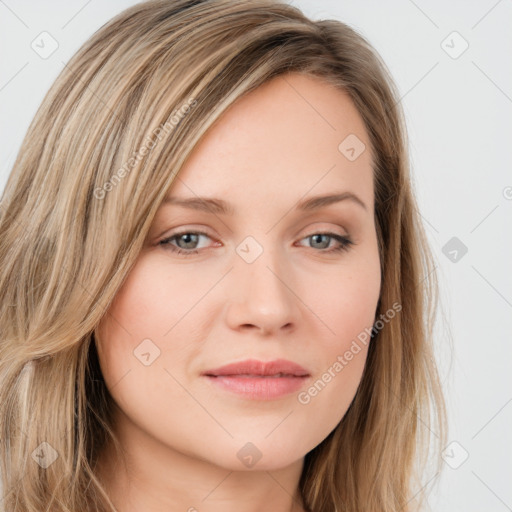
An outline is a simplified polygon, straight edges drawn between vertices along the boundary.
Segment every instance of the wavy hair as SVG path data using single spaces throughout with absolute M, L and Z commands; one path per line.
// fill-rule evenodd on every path
M 310 20 L 300 10 L 278 0 L 152 0 L 129 7 L 96 31 L 70 60 L 47 93 L 26 134 L 3 192 L 0 213 L 0 453 L 3 491 L 0 509 L 5 512 L 37 512 L 116 511 L 95 470 L 99 454 L 109 441 L 118 446 L 111 419 L 112 402 L 99 368 L 94 332 L 138 256 L 157 209 L 190 153 L 208 129 L 234 101 L 277 75 L 294 72 L 318 78 L 348 93 L 366 125 L 374 155 L 375 221 L 379 245 L 382 278 L 377 317 L 399 302 L 402 312 L 372 338 L 360 386 L 346 414 L 329 436 L 306 455 L 299 486 L 305 507 L 312 512 L 408 511 L 422 504 L 424 492 L 416 493 L 426 464 L 428 448 L 445 441 L 445 404 L 433 353 L 433 330 L 438 292 L 432 256 L 417 209 L 408 163 L 406 131 L 398 93 L 382 58 L 360 34 L 339 20 Z

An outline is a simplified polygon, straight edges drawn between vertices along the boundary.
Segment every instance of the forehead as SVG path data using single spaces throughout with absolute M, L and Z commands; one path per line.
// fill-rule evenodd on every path
M 276 77 L 236 101 L 213 125 L 194 149 L 168 194 L 174 197 L 206 196 L 227 197 L 235 202 L 238 197 L 242 203 L 250 195 L 252 199 L 262 194 L 280 201 L 297 201 L 300 197 L 333 191 L 349 190 L 365 198 L 365 202 L 371 203 L 373 196 L 373 174 L 369 139 L 363 121 L 348 94 L 319 79 L 295 73 Z M 347 146 L 353 146 L 357 152 L 355 160 L 352 152 L 346 153 Z

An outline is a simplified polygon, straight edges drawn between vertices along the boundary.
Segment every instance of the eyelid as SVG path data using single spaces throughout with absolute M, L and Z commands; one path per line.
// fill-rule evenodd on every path
M 188 234 L 202 235 L 210 239 L 214 242 L 219 242 L 215 239 L 216 238 L 207 232 L 200 229 L 183 229 L 185 230 L 181 230 L 174 232 L 172 232 L 168 235 L 163 237 L 161 240 L 162 241 L 170 239 L 178 238 L 183 235 Z
M 176 231 L 172 230 L 166 235 L 167 231 L 158 237 L 157 244 L 166 239 L 189 233 L 200 234 L 208 237 L 214 239 L 219 236 L 210 234 L 206 228 L 202 227 L 198 228 L 185 226 L 185 227 L 176 228 Z M 310 227 L 307 233 L 301 236 L 300 240 L 316 234 L 335 234 L 342 237 L 353 239 L 347 229 L 338 226 L 330 227 Z M 300 229 L 294 237 L 295 238 L 299 237 L 303 229 Z M 342 233 L 335 231 L 336 228 L 341 229 L 345 232 Z
M 201 234 L 209 237 L 213 239 L 219 238 L 215 231 L 211 229 L 201 225 L 185 225 L 184 227 L 182 226 L 175 228 L 167 229 L 159 235 L 155 237 L 155 243 L 157 244 L 161 242 L 162 240 L 184 234 L 189 233 Z

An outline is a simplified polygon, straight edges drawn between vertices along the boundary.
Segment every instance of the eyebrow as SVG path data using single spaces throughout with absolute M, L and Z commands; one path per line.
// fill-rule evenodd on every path
M 163 204 L 169 204 L 206 212 L 215 214 L 234 215 L 234 207 L 222 199 L 214 198 L 199 197 L 181 198 L 168 196 L 163 199 Z M 313 211 L 332 204 L 347 200 L 351 201 L 360 206 L 365 210 L 368 210 L 366 205 L 358 196 L 351 192 L 343 192 L 335 194 L 315 196 L 299 201 L 294 208 L 297 211 Z

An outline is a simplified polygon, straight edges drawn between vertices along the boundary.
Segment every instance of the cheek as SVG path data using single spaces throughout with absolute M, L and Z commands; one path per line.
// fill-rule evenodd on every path
M 124 411 L 134 411 L 138 405 L 146 406 L 149 394 L 153 402 L 158 396 L 166 397 L 174 381 L 165 370 L 169 370 L 172 374 L 184 372 L 190 358 L 200 350 L 200 344 L 194 344 L 199 323 L 197 319 L 203 310 L 200 305 L 195 307 L 206 285 L 192 279 L 184 272 L 175 272 L 170 276 L 168 263 L 165 258 L 155 259 L 140 257 L 126 279 L 96 330 L 96 339 L 101 370 L 106 384 L 112 395 Z
M 151 286 L 151 276 L 146 275 L 144 268 L 139 265 L 135 265 L 120 289 L 111 305 L 96 329 L 96 339 L 100 364 L 105 381 L 110 389 L 116 386 L 128 373 L 132 373 L 128 380 L 133 379 L 133 371 L 145 365 L 141 362 L 148 358 L 142 355 L 149 352 L 152 361 L 158 355 L 162 326 L 154 319 L 158 317 L 158 310 L 164 302 L 155 291 L 155 287 Z M 153 347 L 147 340 L 156 341 Z M 138 350 L 138 346 L 146 350 Z
M 381 277 L 379 256 L 375 246 L 375 251 L 370 251 L 362 257 L 356 255 L 339 266 L 335 271 L 330 270 L 324 275 L 308 278 L 304 284 L 303 293 L 307 295 L 311 310 L 321 321 L 325 332 L 323 348 L 324 354 L 330 357 L 334 354 L 348 349 L 353 339 L 373 325 L 380 293 Z
M 363 373 L 380 293 L 380 263 L 376 251 L 370 260 L 366 259 L 356 264 L 340 268 L 339 273 L 330 280 L 322 279 L 323 293 L 316 292 L 309 295 L 314 313 L 321 319 L 323 336 L 316 336 L 311 351 L 317 355 L 316 366 L 317 372 L 311 386 L 307 388 L 297 397 L 300 404 L 311 411 L 323 426 L 322 431 L 326 434 L 331 431 L 342 418 L 354 397 Z

